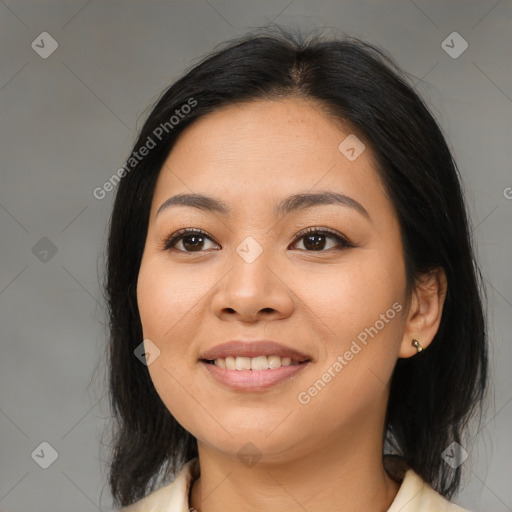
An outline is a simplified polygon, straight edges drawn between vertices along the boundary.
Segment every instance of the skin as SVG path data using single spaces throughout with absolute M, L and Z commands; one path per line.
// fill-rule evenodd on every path
M 404 254 L 397 216 L 384 191 L 369 144 L 357 160 L 349 161 L 337 147 L 351 132 L 349 126 L 326 116 L 313 101 L 293 97 L 277 100 L 261 100 L 229 106 L 199 119 L 183 131 L 161 171 L 154 195 L 137 291 L 144 336 L 160 348 L 160 355 L 147 367 L 159 395 L 174 417 L 197 438 L 201 475 L 192 488 L 190 505 L 200 512 L 227 511 L 386 511 L 400 487 L 385 471 L 382 462 L 384 420 L 392 372 L 398 357 L 412 357 L 417 353 L 410 341 L 415 337 L 427 349 L 439 325 L 447 284 L 441 270 L 419 279 L 411 295 L 406 293 Z M 291 378 L 260 392 L 234 391 L 216 382 L 198 361 L 200 353 L 220 343 L 239 338 L 271 339 L 310 355 L 312 363 Z M 370 327 L 397 302 L 404 308 L 306 405 L 296 399 L 329 369 L 364 329 Z M 358 201 L 368 211 L 369 219 L 348 205 L 320 205 L 274 217 L 273 206 L 288 195 L 323 190 L 340 192 Z M 233 211 L 227 216 L 187 206 L 171 206 L 157 215 L 158 207 L 172 195 L 192 192 L 213 196 L 225 202 Z M 344 247 L 328 234 L 323 248 L 315 251 L 299 233 L 307 227 L 331 228 L 350 240 L 354 247 Z M 178 240 L 173 248 L 164 249 L 166 237 L 183 228 L 203 229 L 210 237 L 195 251 Z M 250 265 L 236 251 L 237 246 L 251 235 L 264 252 Z M 261 457 L 255 465 L 246 465 L 236 454 L 247 443 L 253 443 Z

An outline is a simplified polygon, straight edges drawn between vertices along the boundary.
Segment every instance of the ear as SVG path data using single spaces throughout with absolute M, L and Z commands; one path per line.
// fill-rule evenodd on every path
M 447 289 L 447 282 L 445 273 L 443 269 L 439 268 L 424 274 L 417 279 L 410 298 L 410 305 L 405 326 L 404 334 L 399 353 L 399 357 L 404 358 L 412 357 L 417 354 L 417 350 L 412 344 L 412 339 L 417 339 L 424 349 L 429 346 L 438 330 L 440 324 L 445 297 Z

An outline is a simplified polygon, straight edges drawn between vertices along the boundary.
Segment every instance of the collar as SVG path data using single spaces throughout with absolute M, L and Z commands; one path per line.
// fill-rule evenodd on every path
M 383 459 L 384 466 L 390 477 L 401 484 L 397 494 L 391 506 L 386 512 L 447 512 L 469 512 L 448 501 L 439 494 L 416 473 L 408 467 L 404 460 L 396 456 L 385 455 Z M 173 482 L 161 488 L 133 504 L 117 512 L 189 512 L 190 508 L 189 501 L 193 482 L 198 478 L 200 471 L 198 458 L 196 457 L 183 465 Z

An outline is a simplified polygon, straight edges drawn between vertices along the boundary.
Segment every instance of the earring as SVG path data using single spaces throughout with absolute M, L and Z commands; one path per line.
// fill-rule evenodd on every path
M 416 348 L 418 353 L 422 351 L 423 349 L 423 348 L 417 339 L 413 339 L 411 344 Z

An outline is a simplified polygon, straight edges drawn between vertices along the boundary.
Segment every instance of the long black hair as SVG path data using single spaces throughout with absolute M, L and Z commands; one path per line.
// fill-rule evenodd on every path
M 412 287 L 417 276 L 436 268 L 444 268 L 448 285 L 440 326 L 428 349 L 414 357 L 398 360 L 392 378 L 385 428 L 387 443 L 432 487 L 449 499 L 458 489 L 462 467 L 452 469 L 440 456 L 452 441 L 460 443 L 470 418 L 483 401 L 487 380 L 487 351 L 482 279 L 475 258 L 459 173 L 440 128 L 407 77 L 383 50 L 352 37 L 324 38 L 321 34 L 299 35 L 280 30 L 254 32 L 227 43 L 204 58 L 164 92 L 148 116 L 125 167 L 121 170 L 110 226 L 105 286 L 110 320 L 109 379 L 113 440 L 109 477 L 110 489 L 116 504 L 128 505 L 152 492 L 160 480 L 179 470 L 184 463 L 197 455 L 197 440 L 174 419 L 156 392 L 148 372 L 133 352 L 144 339 L 137 305 L 136 284 L 147 233 L 150 209 L 157 177 L 179 134 L 195 120 L 226 105 L 257 99 L 297 96 L 316 100 L 327 113 L 349 125 L 359 138 L 373 149 L 386 190 L 396 210 L 402 234 L 408 287 Z

